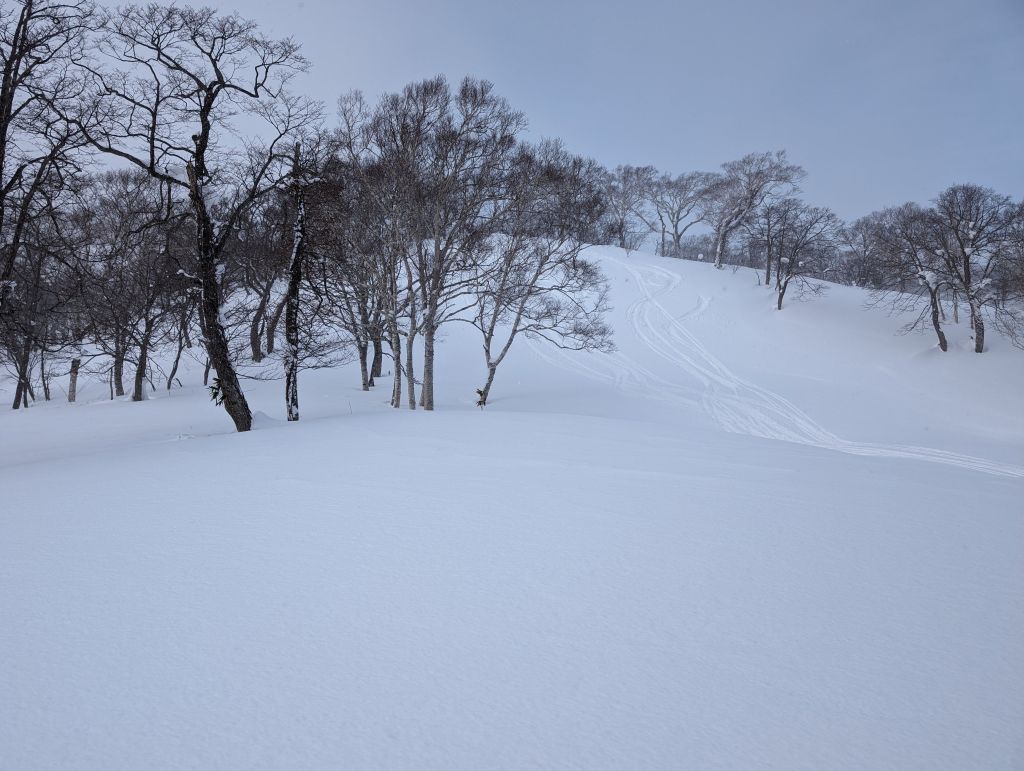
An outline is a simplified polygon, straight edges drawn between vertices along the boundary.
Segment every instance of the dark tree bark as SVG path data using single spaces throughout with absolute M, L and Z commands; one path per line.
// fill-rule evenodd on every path
M 287 298 L 282 298 L 275 310 L 270 316 L 267 322 L 265 331 L 266 351 L 268 355 L 274 353 L 277 329 L 284 312 L 287 302 Z
M 252 360 L 257 363 L 261 362 L 264 357 L 262 346 L 262 334 L 264 330 L 266 319 L 266 312 L 273 282 L 268 282 L 260 296 L 260 300 L 251 320 L 249 335 Z
M 252 423 L 251 412 L 239 382 L 235 368 L 231 360 L 228 341 L 221 319 L 222 304 L 212 220 L 207 209 L 202 187 L 205 169 L 200 160 L 205 156 L 205 141 L 202 135 L 196 135 L 196 164 L 188 163 L 186 167 L 189 181 L 189 196 L 196 219 L 197 235 L 198 276 L 201 292 L 199 307 L 203 322 L 205 341 L 210 363 L 217 374 L 217 382 L 223 406 L 239 432 L 250 431 Z
M 289 271 L 289 280 L 286 297 L 287 301 L 285 312 L 285 381 L 287 421 L 299 421 L 298 386 L 299 348 L 299 317 L 300 295 L 305 247 L 306 230 L 304 193 L 301 178 L 300 147 L 296 143 L 293 159 L 293 193 L 296 204 L 296 216 L 293 232 L 293 245 Z
M 938 340 L 939 347 L 945 353 L 948 349 L 948 345 L 946 337 L 941 327 L 940 318 L 940 306 L 939 302 L 938 291 L 929 287 L 929 294 L 931 310 L 931 321 Z
M 139 352 L 133 387 L 132 400 L 136 402 L 141 401 L 145 399 L 145 392 L 144 387 L 148 363 L 148 355 L 153 332 L 153 324 L 147 320 L 147 322 L 139 346 Z
M 371 385 L 373 385 L 372 379 L 382 376 L 383 353 L 382 337 L 378 334 L 373 337 L 371 341 L 373 349 L 372 363 L 370 375 L 371 379 Z
M 123 340 L 118 336 L 113 356 L 112 381 L 114 391 L 114 395 L 120 397 L 125 395 L 123 380 L 123 373 L 125 356 L 125 352 Z

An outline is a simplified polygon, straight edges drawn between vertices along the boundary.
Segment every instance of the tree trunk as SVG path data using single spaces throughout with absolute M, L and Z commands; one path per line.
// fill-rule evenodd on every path
M 81 358 L 74 358 L 71 363 L 68 393 L 67 397 L 69 403 L 74 403 L 76 399 L 77 388 L 77 384 L 81 362 Z
M 286 368 L 286 396 L 287 420 L 291 422 L 299 421 L 298 388 L 297 382 L 299 359 L 299 308 L 306 232 L 305 219 L 304 193 L 300 176 L 300 145 L 296 144 L 294 150 L 292 174 L 293 193 L 296 201 L 296 217 L 293 230 L 293 244 L 287 292 L 287 303 L 285 312 Z
M 278 304 L 274 312 L 270 317 L 265 329 L 266 343 L 266 352 L 268 355 L 274 353 L 275 347 L 276 331 L 283 313 L 286 306 L 287 298 L 282 298 Z
M 265 321 L 266 312 L 272 281 L 261 295 L 260 301 L 250 322 L 249 337 L 252 360 L 257 363 L 261 362 L 264 357 L 261 338 Z
M 401 364 L 402 358 L 401 343 L 396 324 L 390 340 L 390 346 L 392 351 L 393 365 L 393 386 L 391 402 L 391 406 L 396 409 L 401 407 L 402 381 L 402 368 Z
M 14 401 L 12 407 L 14 409 L 18 409 L 22 407 L 28 408 L 28 394 L 30 387 L 29 383 L 30 369 L 30 361 L 32 345 L 32 338 L 26 334 L 20 353 L 16 362 L 16 368 L 17 382 Z
M 217 383 L 223 406 L 239 432 L 251 430 L 252 415 L 231 360 L 229 344 L 221 320 L 221 299 L 217 260 L 213 235 L 213 226 L 203 197 L 201 174 L 205 172 L 205 168 L 196 169 L 188 162 L 186 169 L 189 179 L 190 197 L 197 223 L 197 244 L 198 270 L 201 289 L 200 306 L 205 345 L 210 362 L 217 374 Z
M 789 280 L 787 278 L 780 286 L 778 290 L 777 301 L 777 310 L 781 310 L 783 306 L 783 302 L 784 296 L 788 287 Z
M 360 366 L 361 384 L 362 391 L 370 391 L 370 370 L 368 360 L 368 345 L 364 342 L 356 344 Z
M 41 347 L 40 352 L 39 366 L 40 374 L 40 381 L 45 401 L 50 401 L 51 397 L 49 379 L 49 374 L 45 366 L 45 361 L 43 349 Z
M 929 288 L 929 292 L 931 309 L 931 319 L 933 327 L 938 339 L 938 345 L 943 352 L 948 351 L 948 345 L 946 337 L 941 327 L 940 318 L 938 292 L 934 291 Z
M 488 398 L 496 373 L 497 365 L 490 365 L 488 368 L 488 376 L 484 386 L 478 390 L 478 394 L 479 398 L 477 404 L 481 408 L 487 405 Z
M 185 347 L 185 339 L 182 334 L 179 333 L 177 348 L 175 357 L 173 361 L 172 366 L 167 379 L 167 390 L 170 391 L 178 369 L 183 351 Z
M 416 402 L 414 368 L 414 336 L 411 332 L 407 335 L 406 346 L 406 377 L 407 383 L 408 405 L 409 409 L 415 410 L 417 405 Z
M 422 391 L 422 405 L 425 410 L 430 411 L 434 410 L 434 369 L 436 327 L 432 311 L 429 320 L 425 321 L 423 333 L 424 343 L 424 361 Z
M 726 236 L 724 232 L 716 234 L 715 247 L 715 254 L 714 267 L 721 270 L 724 251 Z
M 980 309 L 972 304 L 971 309 L 975 339 L 975 353 L 984 353 L 985 326 L 981 314 Z
M 382 376 L 383 352 L 382 340 L 380 335 L 376 335 L 371 340 L 373 348 L 372 364 L 370 373 L 371 385 L 374 385 L 373 379 Z
M 152 332 L 152 323 L 147 323 L 140 343 L 138 359 L 133 386 L 132 401 L 137 402 L 144 400 L 145 396 L 144 386 L 148 359 L 148 350 L 150 343 Z
M 119 341 L 115 343 L 115 347 L 113 359 L 112 380 L 115 396 L 121 397 L 125 395 L 123 380 L 124 357 L 125 353 L 123 344 Z

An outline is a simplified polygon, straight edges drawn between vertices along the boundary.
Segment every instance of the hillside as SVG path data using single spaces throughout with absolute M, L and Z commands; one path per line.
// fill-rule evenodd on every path
M 474 329 L 451 324 L 440 347 L 436 413 L 389 409 L 387 381 L 363 394 L 352 366 L 302 373 L 300 424 L 285 424 L 281 382 L 249 382 L 258 430 L 237 435 L 190 370 L 186 387 L 141 403 L 107 400 L 103 383 L 85 383 L 77 405 L 50 403 L 0 417 L 0 768 L 367 767 L 409 768 L 586 767 L 1012 768 L 1024 763 L 1024 526 L 1019 505 L 1024 491 L 1024 355 L 992 332 L 986 354 L 973 354 L 965 325 L 950 326 L 951 351 L 941 354 L 926 333 L 898 334 L 901 324 L 856 289 L 832 286 L 825 296 L 777 310 L 753 272 L 602 249 L 594 252 L 611 281 L 616 353 L 574 353 L 520 341 L 500 370 L 486 411 L 472 406 L 485 369 Z

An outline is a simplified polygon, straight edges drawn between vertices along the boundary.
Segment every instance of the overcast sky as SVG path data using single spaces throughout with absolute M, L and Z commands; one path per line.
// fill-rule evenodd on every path
M 213 4 L 257 20 L 268 33 L 297 38 L 314 67 L 302 88 L 333 107 L 338 95 L 356 87 L 371 96 L 400 89 L 405 83 L 444 72 L 454 83 L 466 74 L 487 78 L 528 118 L 534 136 L 561 137 L 571 149 L 612 166 L 620 163 L 647 164 L 672 172 L 711 168 L 751 151 L 783 148 L 810 173 L 803 189 L 811 203 L 830 206 L 847 219 L 903 200 L 927 201 L 949 184 L 968 181 L 989 185 L 1016 198 L 1024 197 L 1024 0 L 624 0 L 474 0 L 227 0 Z

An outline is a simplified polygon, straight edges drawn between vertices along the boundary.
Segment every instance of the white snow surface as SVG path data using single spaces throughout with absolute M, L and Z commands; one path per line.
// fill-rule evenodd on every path
M 0 769 L 354 768 L 445 769 L 516 768 L 663 769 L 698 768 L 1024 768 L 1024 356 L 993 332 L 988 353 L 973 354 L 966 325 L 947 325 L 951 350 L 943 355 L 926 333 L 897 334 L 903 320 L 866 306 L 866 293 L 842 287 L 779 312 L 752 272 L 595 248 L 612 284 L 617 353 L 572 353 L 520 340 L 499 371 L 488 408 L 472 407 L 485 370 L 479 344 L 468 324 L 451 326 L 440 348 L 437 412 L 389 409 L 390 378 L 363 394 L 353 366 L 301 373 L 301 423 L 286 424 L 281 382 L 247 382 L 257 429 L 239 436 L 206 395 L 196 366 L 184 373 L 185 387 L 140 403 L 105 399 L 105 384 L 86 381 L 76 405 L 53 403 L 0 413 Z

